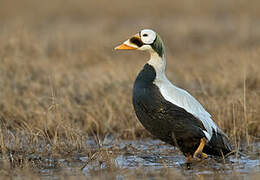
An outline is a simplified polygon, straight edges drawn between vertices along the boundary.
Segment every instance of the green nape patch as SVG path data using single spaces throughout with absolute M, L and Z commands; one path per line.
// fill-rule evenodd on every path
M 164 44 L 162 40 L 158 34 L 156 34 L 156 39 L 152 45 L 151 45 L 155 52 L 156 51 L 159 55 L 161 58 L 165 53 L 165 48 Z

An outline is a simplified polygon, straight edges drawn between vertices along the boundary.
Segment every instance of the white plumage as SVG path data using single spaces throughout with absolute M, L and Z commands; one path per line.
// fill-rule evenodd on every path
M 232 148 L 228 138 L 217 126 L 213 121 L 210 114 L 206 111 L 200 103 L 186 91 L 175 86 L 168 80 L 165 74 L 166 61 L 165 58 L 165 48 L 161 39 L 160 36 L 151 30 L 146 29 L 141 31 L 119 46 L 114 49 L 133 49 L 147 51 L 150 53 L 151 57 L 147 64 L 144 67 L 135 80 L 133 92 L 133 103 L 136 114 L 138 118 L 145 128 L 155 136 L 166 142 L 174 145 L 178 145 L 180 149 L 187 158 L 185 162 L 189 163 L 192 157 L 200 160 L 208 157 L 207 154 L 221 156 L 228 154 L 232 151 Z M 171 108 L 164 112 L 160 112 L 161 108 Z M 175 138 L 175 142 L 173 143 L 173 138 Z M 175 105 L 175 106 L 168 104 L 171 103 Z M 157 95 L 160 93 L 162 97 Z M 201 124 L 197 122 L 201 120 Z M 181 127 L 184 129 L 176 129 Z M 170 103 L 165 103 L 166 100 Z M 183 108 L 186 112 L 182 111 Z M 202 131 L 205 134 L 201 134 Z
M 165 70 L 166 62 L 164 57 L 162 58 L 155 53 L 153 53 L 152 55 L 151 53 L 151 58 L 148 62 L 148 64 L 152 65 L 155 69 L 156 73 L 156 78 L 154 82 L 154 83 L 159 89 L 163 97 L 168 101 L 184 109 L 188 112 L 190 113 L 200 120 L 203 124 L 206 130 L 207 131 L 203 131 L 209 142 L 211 138 L 213 133 L 213 129 L 217 132 L 219 128 L 217 126 L 213 121 L 211 118 L 211 116 L 196 99 L 192 96 L 186 91 L 173 85 L 167 78 L 165 74 Z

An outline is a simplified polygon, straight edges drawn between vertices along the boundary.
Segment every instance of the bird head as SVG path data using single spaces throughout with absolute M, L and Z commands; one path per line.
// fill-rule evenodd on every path
M 160 56 L 162 57 L 164 55 L 165 51 L 165 49 L 163 43 L 161 39 L 157 33 L 150 29 L 145 29 L 143 30 L 142 30 L 138 33 L 127 40 L 122 44 L 116 47 L 115 50 L 135 50 L 150 51 L 148 52 L 153 53 L 155 52 Z

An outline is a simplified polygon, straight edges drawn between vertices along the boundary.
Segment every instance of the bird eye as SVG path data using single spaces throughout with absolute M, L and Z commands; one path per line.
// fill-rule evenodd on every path
M 149 35 L 147 34 L 143 34 L 143 37 L 147 37 Z

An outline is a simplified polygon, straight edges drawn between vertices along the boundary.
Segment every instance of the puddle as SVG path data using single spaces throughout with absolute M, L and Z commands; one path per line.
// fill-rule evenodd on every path
M 217 176 L 220 179 L 229 179 L 232 177 L 239 177 L 239 179 L 250 179 L 253 175 L 256 179 L 260 178 L 260 162 L 259 158 L 260 142 L 253 145 L 250 151 L 246 152 L 247 156 L 245 157 L 239 157 L 231 156 L 224 161 L 220 159 L 210 158 L 200 162 L 194 162 L 189 170 L 185 165 L 185 158 L 175 147 L 165 144 L 161 141 L 148 139 L 133 141 L 121 141 L 110 139 L 105 141 L 101 149 L 98 149 L 93 140 L 87 141 L 87 144 L 93 153 L 90 155 L 75 155 L 74 157 L 59 159 L 46 159 L 42 160 L 45 164 L 39 168 L 37 172 L 41 175 L 43 179 L 57 179 L 62 176 L 65 177 L 71 176 L 76 177 L 96 177 L 101 178 L 112 177 L 115 179 L 123 179 L 132 178 L 136 179 L 151 178 L 151 179 L 164 178 L 174 175 L 187 178 L 201 177 L 205 179 L 216 179 Z
M 260 153 L 256 151 L 249 153 L 252 155 L 245 157 L 239 157 L 231 156 L 224 161 L 220 159 L 216 159 L 212 157 L 208 159 L 201 162 L 195 162 L 189 170 L 186 166 L 184 156 L 174 147 L 165 144 L 160 141 L 147 139 L 149 140 L 132 142 L 130 141 L 122 141 L 117 145 L 123 149 L 123 151 L 118 153 L 120 154 L 114 156 L 114 161 L 116 168 L 121 169 L 126 169 L 131 170 L 134 175 L 136 170 L 142 168 L 145 173 L 150 171 L 161 176 L 162 174 L 160 171 L 167 169 L 173 169 L 186 177 L 192 178 L 193 176 L 204 175 L 208 178 L 222 175 L 228 179 L 235 174 L 239 174 L 239 177 L 245 179 L 250 179 L 248 175 L 260 172 L 260 164 L 259 157 L 256 155 Z M 89 165 L 86 165 L 83 169 L 83 173 L 87 175 L 91 175 L 89 169 Z M 254 149 L 259 151 L 260 147 L 260 143 L 256 143 L 254 146 Z M 100 170 L 104 168 L 104 166 L 100 166 Z M 124 173 L 120 175 L 125 177 Z

